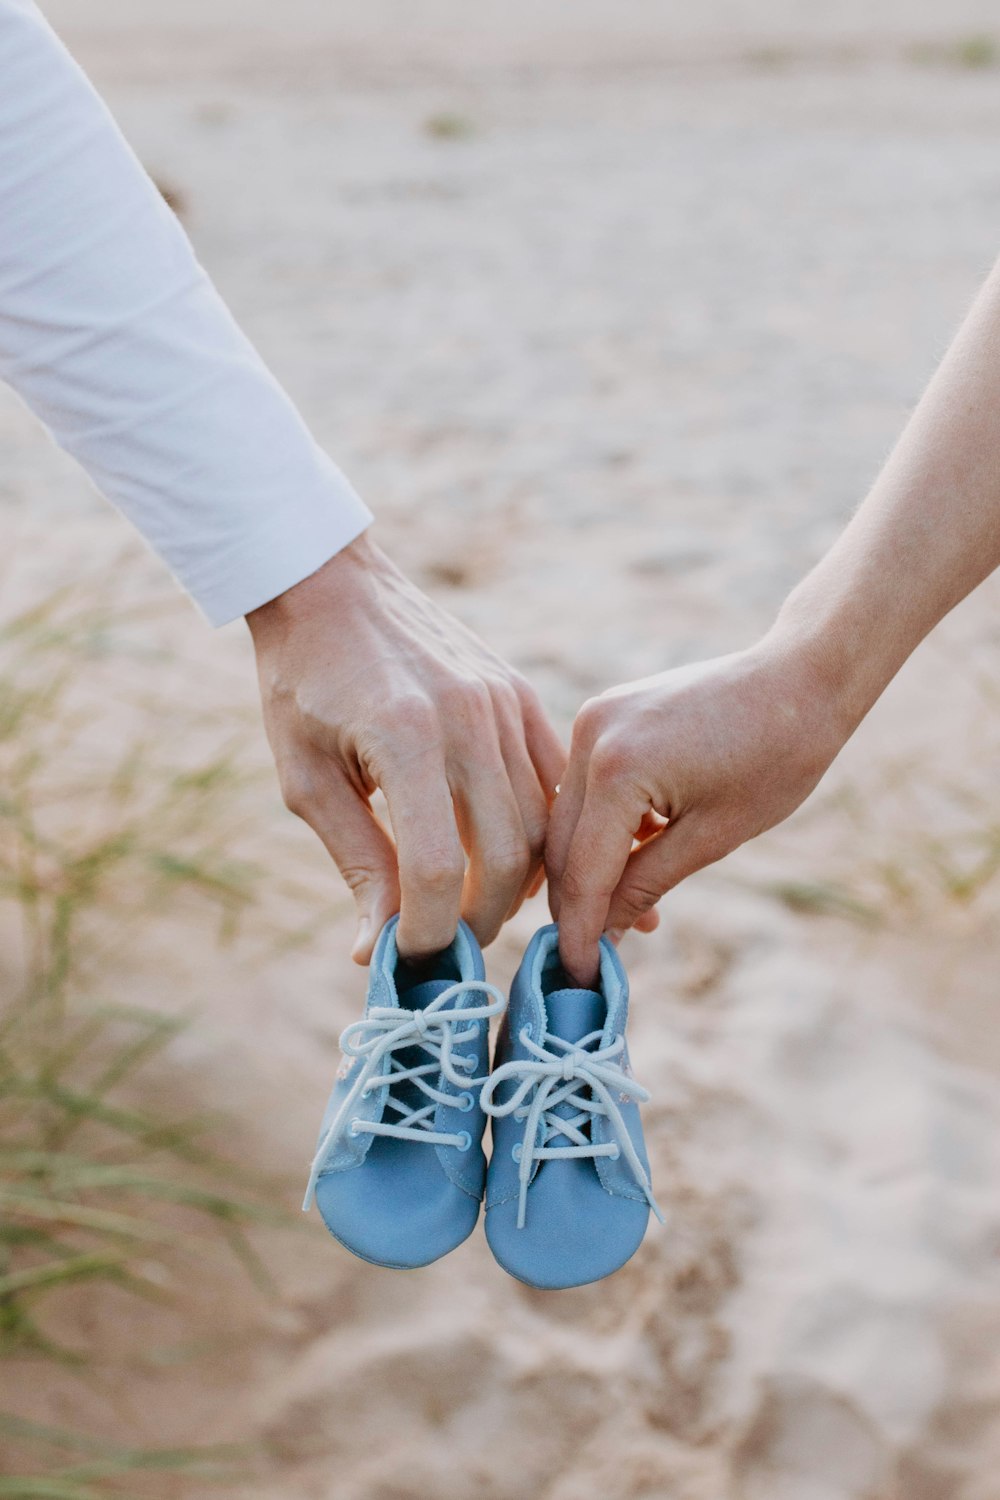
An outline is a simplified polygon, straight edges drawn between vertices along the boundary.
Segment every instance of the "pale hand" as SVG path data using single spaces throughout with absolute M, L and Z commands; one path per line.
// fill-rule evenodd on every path
M 286 802 L 322 839 L 357 901 L 358 929 L 352 956 L 366 964 L 381 925 L 399 909 L 398 948 L 407 957 L 427 956 L 450 944 L 461 912 L 484 946 L 542 879 L 541 862 L 551 802 L 566 756 L 533 690 L 514 670 L 412 584 L 367 537 L 361 537 L 301 584 L 247 616 L 256 652 L 266 727 Z M 391 828 L 384 828 L 369 803 L 376 787 L 385 794 Z
M 811 792 L 854 728 L 836 711 L 822 678 L 791 650 L 766 641 L 748 651 L 672 671 L 615 688 L 583 705 L 574 726 L 569 762 L 551 817 L 546 856 L 552 910 L 559 922 L 562 963 L 579 984 L 591 985 L 597 973 L 599 936 L 639 925 L 648 929 L 653 905 L 682 879 L 789 816 Z

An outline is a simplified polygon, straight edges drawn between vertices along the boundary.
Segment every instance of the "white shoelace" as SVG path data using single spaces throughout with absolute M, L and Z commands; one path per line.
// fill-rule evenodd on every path
M 453 1106 L 466 1099 L 473 1101 L 468 1087 L 481 1085 L 486 1079 L 469 1077 L 469 1070 L 476 1067 L 476 1056 L 455 1054 L 454 1048 L 476 1038 L 476 1027 L 469 1022 L 487 1021 L 507 1008 L 504 994 L 486 981 L 470 980 L 453 983 L 424 1008 L 413 1010 L 395 1007 L 374 1007 L 365 1018 L 348 1026 L 340 1036 L 340 1047 L 345 1056 L 365 1059 L 352 1085 L 320 1143 L 311 1167 L 302 1210 L 310 1210 L 321 1169 L 344 1133 L 382 1135 L 429 1144 L 467 1149 L 472 1140 L 467 1132 L 447 1133 L 435 1131 L 432 1118 L 439 1103 Z M 385 1106 L 401 1116 L 397 1121 L 370 1121 L 351 1115 L 359 1100 L 382 1088 L 389 1088 Z M 393 1096 L 393 1087 L 410 1082 L 431 1102 L 413 1109 Z M 408 1068 L 402 1067 L 396 1051 L 417 1045 L 430 1054 L 431 1061 Z M 446 1009 L 450 1002 L 471 991 L 491 996 L 492 1003 L 473 1007 Z M 442 1076 L 464 1092 L 458 1098 L 430 1083 L 430 1075 Z M 381 1066 L 388 1054 L 390 1070 L 383 1075 Z
M 591 1032 L 574 1045 L 546 1032 L 542 1045 L 536 1044 L 525 1029 L 519 1039 L 533 1057 L 511 1061 L 495 1069 L 483 1086 L 480 1103 L 485 1112 L 496 1117 L 511 1115 L 526 1122 L 522 1144 L 514 1148 L 519 1167 L 518 1229 L 525 1226 L 527 1192 L 536 1162 L 551 1159 L 617 1157 L 623 1154 L 655 1217 L 663 1224 L 664 1217 L 653 1196 L 649 1176 L 635 1148 L 614 1094 L 623 1100 L 648 1101 L 651 1094 L 623 1071 L 617 1060 L 625 1049 L 622 1036 L 603 1048 L 586 1049 L 601 1038 L 602 1031 Z M 595 1145 L 585 1132 L 595 1116 L 607 1117 L 616 1141 Z M 493 1102 L 497 1085 L 511 1080 L 517 1085 L 511 1097 L 502 1103 Z M 567 1103 L 578 1112 L 570 1117 L 555 1114 L 556 1107 Z M 548 1144 L 557 1134 L 565 1137 L 571 1144 L 553 1147 Z M 594 1097 L 585 1099 L 578 1090 L 589 1089 Z M 534 1092 L 529 1105 L 524 1102 Z

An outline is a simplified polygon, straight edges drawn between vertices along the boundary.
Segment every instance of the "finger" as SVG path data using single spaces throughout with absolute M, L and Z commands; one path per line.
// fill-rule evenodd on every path
M 378 933 L 387 920 L 400 908 L 396 850 L 365 797 L 332 762 L 317 759 L 307 774 L 286 779 L 285 799 L 288 806 L 317 833 L 351 891 L 357 908 L 357 928 L 351 956 L 360 964 L 368 964 Z
M 652 809 L 644 817 L 640 826 L 636 833 L 636 846 L 633 850 L 633 855 L 640 846 L 650 838 L 657 836 L 667 825 L 668 820 Z M 649 934 L 656 930 L 660 924 L 660 914 L 654 906 L 638 916 L 634 924 L 634 930 Z
M 599 964 L 598 941 L 607 923 L 610 904 L 632 850 L 634 832 L 646 808 L 642 794 L 611 778 L 592 757 L 582 807 L 572 837 L 560 885 L 559 944 L 563 965 L 578 983 L 590 986 L 596 980 Z
M 648 933 L 655 931 L 660 926 L 660 915 L 656 908 L 652 908 L 637 919 L 633 930 Z M 617 947 L 624 935 L 627 929 L 608 927 L 604 933 Z
M 550 905 L 554 919 L 558 920 L 560 900 L 560 883 L 569 847 L 583 801 L 584 777 L 580 768 L 580 760 L 574 753 L 567 774 L 567 784 L 560 789 L 550 820 L 550 829 L 546 847 L 546 870 L 550 888 Z M 643 815 L 633 837 L 640 843 L 660 832 L 666 825 L 666 819 L 652 809 L 648 809 Z M 644 921 L 636 924 L 642 931 L 653 931 L 658 924 L 658 917 L 654 917 L 648 925 Z
M 405 754 L 397 753 L 387 760 L 379 776 L 396 845 L 400 894 L 400 917 L 396 941 L 401 955 L 412 960 L 430 956 L 448 947 L 455 938 L 461 908 L 465 863 L 451 792 L 447 780 L 442 746 L 434 739 Z
M 534 690 L 528 683 L 521 681 L 519 688 L 519 695 L 526 747 L 545 795 L 551 804 L 565 771 L 568 757 L 567 752 Z
M 601 731 L 602 722 L 600 700 L 590 700 L 580 708 L 573 725 L 570 750 L 551 815 L 545 855 L 549 892 L 549 904 L 554 920 L 559 921 L 562 898 L 562 883 L 570 849 L 584 801 L 590 770 L 590 761 Z
M 570 848 L 584 801 L 589 757 L 574 746 L 551 811 L 545 849 L 545 865 L 549 888 L 549 902 L 553 919 L 558 921 L 561 907 L 562 883 Z
M 485 947 L 494 939 L 525 884 L 531 868 L 532 856 L 520 810 L 502 754 L 495 724 L 481 725 L 475 740 L 464 745 L 462 762 L 452 771 L 452 785 L 460 827 L 469 858 L 462 910 L 480 945 Z
M 650 838 L 654 837 L 667 826 L 667 819 L 651 808 L 643 817 L 635 835 L 635 845 L 633 852 Z M 637 916 L 634 926 L 635 930 L 648 934 L 656 930 L 660 923 L 660 916 L 655 906 Z M 608 934 L 617 943 L 623 934 L 624 929 L 609 929 Z
M 505 921 L 512 917 L 526 899 L 537 891 L 544 876 L 542 865 L 549 818 L 550 799 L 540 781 L 533 761 L 527 750 L 525 729 L 518 704 L 514 702 L 508 706 L 502 703 L 496 705 L 498 735 L 501 754 L 519 810 L 530 857 L 528 870 L 520 889 L 505 916 Z
M 637 841 L 643 842 L 663 829 L 666 825 L 667 819 L 651 808 L 644 815 L 635 835 Z
M 709 846 L 696 818 L 680 817 L 636 849 L 629 859 L 611 900 L 608 916 L 608 925 L 615 928 L 627 928 L 638 924 L 648 916 L 655 902 L 690 874 L 710 863 L 718 856 Z

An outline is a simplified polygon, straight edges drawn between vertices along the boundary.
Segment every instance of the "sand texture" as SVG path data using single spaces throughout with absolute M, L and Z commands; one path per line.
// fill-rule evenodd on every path
M 176 193 L 199 254 L 308 419 L 378 514 L 378 537 L 413 576 L 533 677 L 562 729 L 585 698 L 607 685 L 749 642 L 846 519 L 870 481 L 1000 246 L 1000 72 L 975 40 L 996 18 L 991 4 L 680 5 L 632 0 L 262 4 L 259 0 L 57 0 L 49 12 L 105 92 L 145 164 Z M 997 1001 L 999 879 L 975 874 L 999 840 L 998 590 L 994 582 L 960 608 L 903 672 L 811 802 L 788 824 L 671 895 L 659 933 L 623 944 L 633 988 L 632 1061 L 654 1096 L 645 1118 L 657 1194 L 668 1215 L 627 1268 L 604 1285 L 552 1296 L 505 1279 L 478 1235 L 442 1264 L 404 1276 L 356 1263 L 320 1232 L 276 1236 L 267 1253 L 282 1291 L 278 1303 L 214 1272 L 190 1292 L 219 1348 L 189 1368 L 146 1356 L 173 1337 L 169 1312 L 134 1310 L 90 1336 L 133 1350 L 131 1375 L 101 1383 L 25 1373 L 26 1411 L 147 1442 L 250 1440 L 258 1445 L 247 1500 L 992 1500 L 1000 1493 L 1000 1042 Z M 137 951 L 122 987 L 204 1013 L 174 1054 L 169 1084 L 234 1114 L 237 1151 L 277 1172 L 304 1172 L 336 1059 L 337 1031 L 358 1013 L 364 978 L 349 962 L 351 914 L 319 847 L 288 820 L 269 781 L 253 805 L 251 838 L 312 888 L 328 915 L 310 946 L 280 955 L 177 942 L 155 963 Z M 8 597 L 23 599 L 119 556 L 128 533 L 12 398 L 0 400 L 0 515 Z M 264 765 L 248 647 L 239 626 L 212 638 L 179 598 L 154 626 L 163 673 L 181 695 L 221 703 Z M 506 929 L 487 959 L 502 984 L 546 910 L 539 899 Z M 168 593 L 156 563 L 128 549 L 129 592 Z

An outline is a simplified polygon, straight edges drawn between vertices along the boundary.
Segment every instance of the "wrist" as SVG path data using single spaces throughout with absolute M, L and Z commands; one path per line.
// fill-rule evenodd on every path
M 286 627 L 313 615 L 321 608 L 326 614 L 334 604 L 339 614 L 350 610 L 352 599 L 357 597 L 368 575 L 387 560 L 365 531 L 306 577 L 276 597 L 248 613 L 245 618 L 255 642 L 263 633 Z
M 823 599 L 807 578 L 787 599 L 763 643 L 769 651 L 785 660 L 805 691 L 828 706 L 834 732 L 843 744 L 850 738 L 898 670 L 908 653 L 896 651 L 892 629 L 879 627 L 878 622 L 854 619 L 848 601 Z

